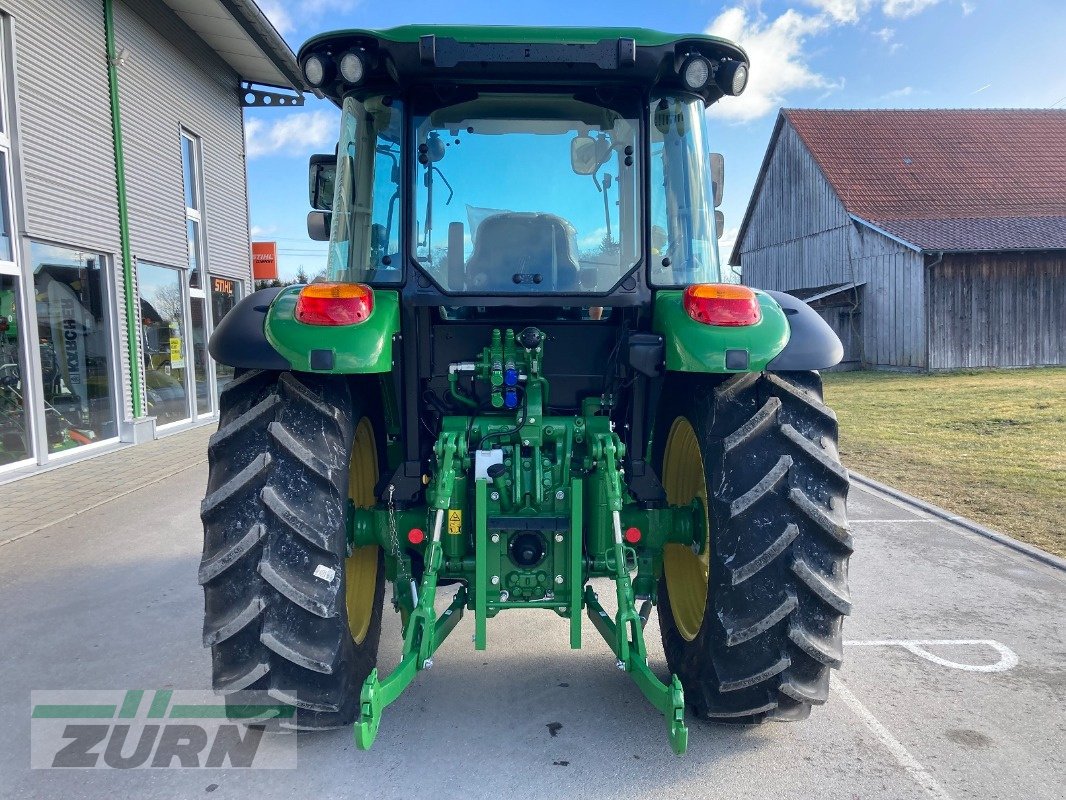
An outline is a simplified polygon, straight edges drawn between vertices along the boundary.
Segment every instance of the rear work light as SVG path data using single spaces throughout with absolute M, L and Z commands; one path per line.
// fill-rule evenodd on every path
M 747 326 L 757 324 L 761 319 L 761 312 L 757 296 L 749 287 L 732 284 L 696 284 L 686 287 L 683 297 L 683 305 L 686 312 L 692 319 L 703 324 L 721 326 Z
M 373 291 L 366 285 L 350 283 L 316 283 L 305 286 L 299 293 L 295 310 L 295 317 L 299 322 L 310 325 L 331 326 L 351 325 L 363 322 L 370 316 L 373 308 Z

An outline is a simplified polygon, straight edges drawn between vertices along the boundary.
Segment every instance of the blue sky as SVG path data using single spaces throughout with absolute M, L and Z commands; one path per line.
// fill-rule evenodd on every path
M 259 4 L 295 51 L 305 39 L 321 31 L 349 27 L 378 28 L 410 23 L 642 26 L 681 33 L 706 31 L 726 36 L 746 46 L 753 64 L 749 88 L 741 98 L 726 98 L 710 110 L 713 146 L 726 156 L 724 259 L 745 208 L 777 114 L 780 107 L 853 108 L 1066 107 L 1066 4 L 1060 0 L 799 0 L 792 2 L 629 1 L 516 3 L 505 0 L 403 0 L 259 0 Z M 332 105 L 309 96 L 302 110 L 256 109 L 247 110 L 250 203 L 254 239 L 277 240 L 281 275 L 292 276 L 301 265 L 311 274 L 325 266 L 325 246 L 306 239 L 306 161 L 310 153 L 333 150 L 340 116 Z

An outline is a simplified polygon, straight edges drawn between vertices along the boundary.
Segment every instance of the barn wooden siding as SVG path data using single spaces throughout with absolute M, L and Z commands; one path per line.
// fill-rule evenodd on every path
M 943 261 L 929 268 L 930 369 L 1051 365 L 1066 363 L 1066 252 L 1043 253 L 971 253 L 945 256 Z
M 839 333 L 841 324 L 855 324 L 862 329 L 856 343 L 845 356 L 868 365 L 907 368 L 926 368 L 924 257 L 913 249 L 851 219 L 832 187 L 790 123 L 782 118 L 782 126 L 739 246 L 743 282 L 752 287 L 785 291 L 842 283 L 866 283 L 861 292 L 862 306 L 857 315 L 844 317 L 838 307 L 820 312 Z

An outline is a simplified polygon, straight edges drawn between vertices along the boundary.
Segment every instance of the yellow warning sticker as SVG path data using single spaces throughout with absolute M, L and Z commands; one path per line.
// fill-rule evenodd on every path
M 457 509 L 448 510 L 448 534 L 460 534 L 462 527 L 462 511 Z

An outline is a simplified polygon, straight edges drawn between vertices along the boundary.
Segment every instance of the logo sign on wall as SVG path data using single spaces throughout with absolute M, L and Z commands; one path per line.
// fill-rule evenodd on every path
M 252 242 L 253 276 L 255 280 L 272 280 L 278 277 L 277 257 L 277 242 Z

